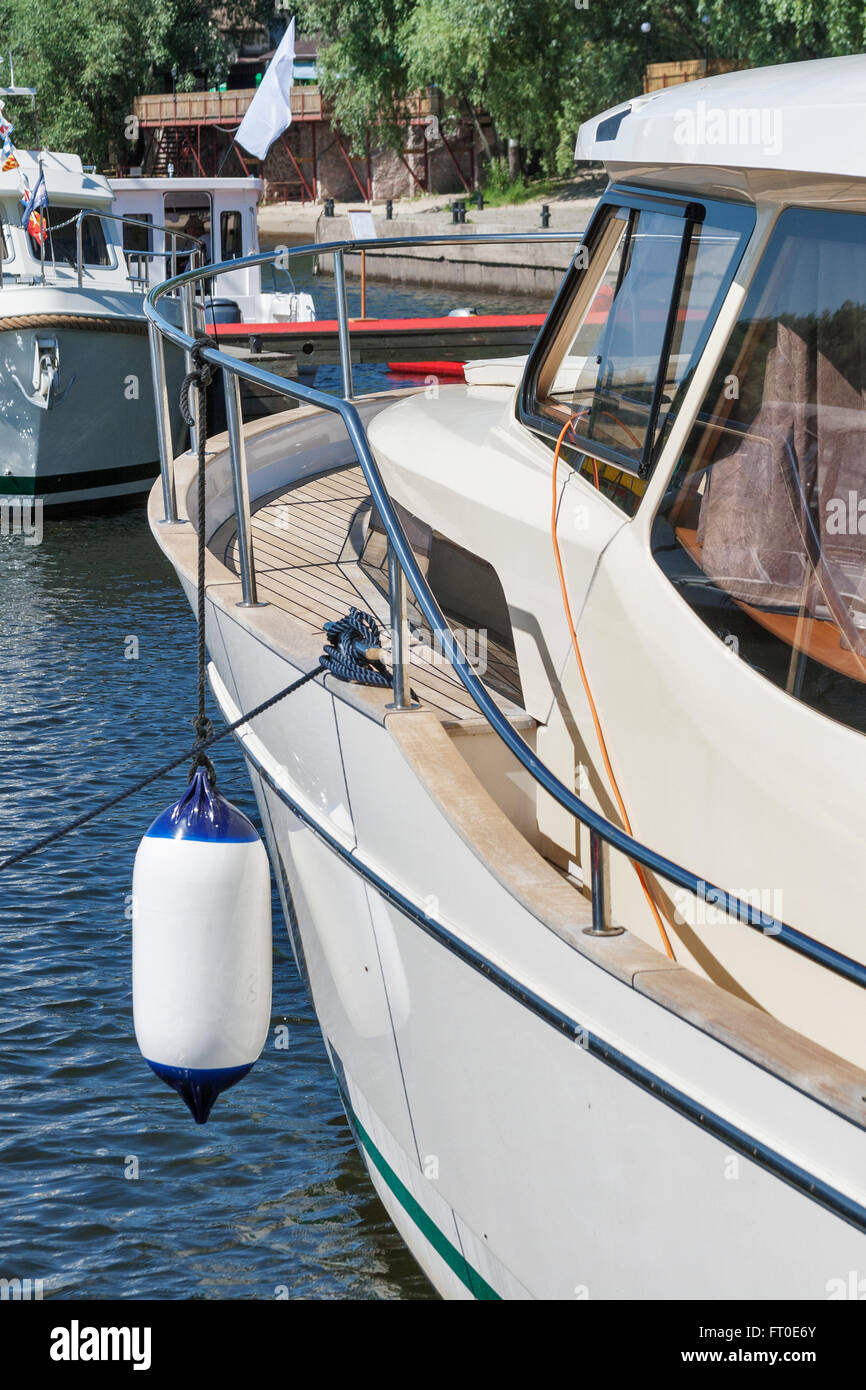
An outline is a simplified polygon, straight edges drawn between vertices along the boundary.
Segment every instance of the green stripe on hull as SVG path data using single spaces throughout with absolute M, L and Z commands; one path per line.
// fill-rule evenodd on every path
M 104 488 L 139 481 L 154 481 L 160 471 L 158 461 L 133 466 L 36 476 L 0 476 L 0 496 L 44 497 L 63 492 L 73 493 L 99 488 Z
M 349 1106 L 348 1097 L 344 1097 L 351 1119 L 351 1123 L 371 1161 L 391 1191 L 433 1248 L 476 1299 L 501 1301 L 501 1297 L 468 1262 L 463 1254 L 445 1235 L 430 1217 L 387 1162 L 361 1124 L 353 1110 Z

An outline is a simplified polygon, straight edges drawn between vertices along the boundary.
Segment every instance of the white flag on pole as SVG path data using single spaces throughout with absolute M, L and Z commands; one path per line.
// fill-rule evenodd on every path
M 293 83 L 295 36 L 295 20 L 293 17 L 246 112 L 235 137 L 236 141 L 252 155 L 264 160 L 271 145 L 291 123 L 291 91 Z

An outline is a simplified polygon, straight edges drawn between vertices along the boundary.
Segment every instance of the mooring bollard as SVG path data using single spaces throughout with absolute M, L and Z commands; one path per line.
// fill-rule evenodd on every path
M 475 195 L 476 208 L 480 211 L 484 209 L 484 200 L 482 191 L 478 189 Z
M 334 217 L 334 198 L 326 198 L 324 201 L 324 217 Z
M 543 229 L 549 228 L 550 222 L 550 210 L 549 205 L 543 204 L 541 208 L 541 225 Z
M 460 219 L 459 214 L 459 206 L 456 200 L 451 204 L 451 219 L 453 225 L 458 224 Z
M 386 220 L 392 220 L 393 214 L 393 204 L 391 199 L 387 199 L 385 207 L 385 216 Z

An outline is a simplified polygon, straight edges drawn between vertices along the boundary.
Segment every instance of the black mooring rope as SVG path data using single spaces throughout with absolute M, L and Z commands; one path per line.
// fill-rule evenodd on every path
M 107 800 L 101 802 L 92 809 L 14 854 L 0 861 L 0 872 L 19 863 L 103 814 L 178 767 L 189 759 L 230 734 L 300 688 L 320 673 L 323 668 L 320 663 L 284 689 L 246 713 L 217 733 L 212 733 L 193 747 Z
M 392 685 L 392 678 L 380 659 L 380 633 L 376 619 L 369 613 L 353 607 L 345 618 L 323 624 L 329 643 L 316 666 L 283 689 L 215 734 L 206 713 L 205 576 L 206 546 L 205 504 L 206 390 L 216 370 L 200 357 L 208 339 L 200 333 L 190 353 L 196 366 L 183 379 L 180 395 L 180 412 L 190 428 L 196 421 L 190 405 L 190 393 L 194 387 L 198 393 L 198 582 L 197 609 L 197 712 L 193 722 L 197 738 L 193 747 L 56 830 L 0 861 L 0 872 L 18 864 L 99 817 L 192 758 L 190 780 L 198 767 L 205 767 L 211 786 L 216 784 L 216 772 L 205 750 L 324 672 L 344 681 L 379 686 Z
M 198 767 L 204 767 L 211 787 L 216 785 L 216 774 L 213 764 L 204 752 L 204 744 L 212 736 L 213 728 L 206 711 L 205 576 L 206 552 L 206 513 L 205 462 L 207 437 L 206 416 L 206 391 L 214 375 L 214 367 L 202 358 L 201 354 L 208 341 L 206 335 L 197 332 L 196 341 L 190 351 L 194 366 L 183 379 L 180 394 L 180 408 L 182 416 L 190 429 L 195 428 L 198 460 L 197 482 L 197 713 L 193 720 L 197 742 L 190 771 L 190 781 Z M 197 421 L 190 403 L 190 393 L 194 386 L 197 391 L 198 403 Z

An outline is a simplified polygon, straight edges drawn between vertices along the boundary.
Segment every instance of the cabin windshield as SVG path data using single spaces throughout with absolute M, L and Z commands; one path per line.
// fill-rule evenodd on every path
M 782 213 L 653 527 L 653 547 L 657 561 L 697 613 L 735 653 L 788 692 L 828 716 L 866 733 L 866 217 L 852 213 L 792 209 Z
M 562 442 L 566 456 L 631 515 L 645 490 L 645 482 L 656 460 L 740 258 L 755 218 L 752 208 L 716 202 L 694 205 L 628 206 L 625 198 L 622 206 L 611 206 L 601 228 L 595 230 L 584 274 L 577 280 L 562 322 L 537 373 L 536 398 L 530 406 L 531 423 L 556 436 L 569 419 L 573 426 Z
M 77 267 L 76 219 L 82 208 L 50 205 L 31 215 L 28 239 L 33 256 L 38 260 L 42 258 L 43 252 L 40 240 L 44 243 L 44 260 L 50 262 Z M 82 251 L 84 264 L 94 266 L 109 266 L 111 262 L 101 218 L 96 213 L 84 217 L 82 225 Z

